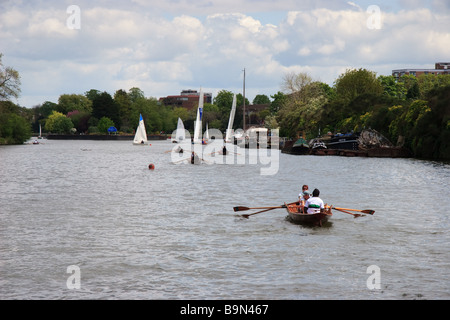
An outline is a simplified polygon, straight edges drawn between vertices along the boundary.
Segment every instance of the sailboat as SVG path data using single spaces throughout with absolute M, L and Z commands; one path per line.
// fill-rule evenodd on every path
M 233 124 L 235 115 L 236 107 L 236 95 L 235 93 L 233 97 L 232 108 L 230 114 L 228 125 L 226 133 L 225 142 L 228 143 L 232 143 L 233 129 Z
M 175 143 L 181 143 L 186 138 L 185 135 L 185 130 L 183 122 L 179 117 L 178 120 L 177 127 L 176 131 L 175 138 L 172 138 L 172 142 Z
M 206 123 L 206 129 L 203 141 L 202 140 L 202 144 L 208 144 L 209 140 L 210 140 L 208 128 L 208 123 Z
M 202 89 L 200 89 L 199 102 L 195 124 L 194 134 L 193 139 L 193 143 L 202 143 L 202 118 L 204 99 Z
M 42 134 L 42 128 L 40 123 L 39 126 L 39 134 L 38 139 L 43 139 Z
M 145 145 L 147 142 L 147 136 L 143 118 L 141 114 L 140 113 L 140 118 L 138 127 L 137 127 L 135 136 L 133 142 L 134 145 Z

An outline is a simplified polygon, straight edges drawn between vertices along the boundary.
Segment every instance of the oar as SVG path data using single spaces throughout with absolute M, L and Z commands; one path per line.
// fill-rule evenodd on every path
M 332 207 L 335 209 L 346 210 L 350 211 L 354 211 L 363 213 L 372 215 L 376 212 L 373 210 L 368 210 L 370 209 L 364 210 L 352 209 L 336 207 Z
M 282 208 L 284 207 L 285 209 L 285 206 L 281 206 L 267 207 L 252 207 L 252 208 L 241 206 L 236 206 L 238 207 L 233 207 L 233 209 L 235 212 L 238 211 L 245 211 L 255 209 L 271 209 Z
M 267 208 L 267 209 L 260 211 L 254 213 L 241 215 L 241 216 L 245 218 L 249 218 L 249 216 L 272 210 L 280 208 L 285 208 L 289 205 L 291 204 L 295 204 L 297 202 L 291 202 L 293 203 L 285 204 L 280 206 L 268 207 L 258 207 L 261 208 Z M 257 209 L 257 208 L 239 207 L 233 207 L 234 211 L 240 211 L 241 208 L 243 211 L 251 209 Z
M 190 158 L 184 158 L 186 159 L 182 159 L 171 163 L 175 163 L 173 164 L 186 160 L 190 160 Z
M 235 212 L 238 211 L 245 211 L 255 209 L 273 209 L 282 208 L 286 208 L 287 205 L 289 205 L 297 203 L 298 201 L 294 202 L 293 202 L 286 205 L 286 204 L 280 206 L 276 206 L 258 207 L 251 207 L 239 206 L 233 207 L 233 209 Z
M 268 211 L 273 210 L 277 208 L 282 208 L 282 206 L 280 207 L 274 207 L 260 211 L 254 213 L 241 215 L 243 217 L 248 219 L 249 217 L 249 216 L 257 214 Z
M 333 207 L 331 208 L 337 210 L 341 212 L 347 213 L 354 216 L 355 218 L 363 216 L 365 216 L 360 214 L 355 214 L 341 209 L 339 208 Z

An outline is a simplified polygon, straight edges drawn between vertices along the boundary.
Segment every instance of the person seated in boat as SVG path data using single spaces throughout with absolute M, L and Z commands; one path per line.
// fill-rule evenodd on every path
M 301 213 L 306 213 L 307 209 L 305 206 L 306 201 L 310 198 L 310 192 L 307 190 L 301 193 L 302 196 L 299 199 L 298 212 Z
M 200 160 L 198 156 L 195 152 L 192 152 L 191 157 L 191 164 L 197 164 L 201 161 Z
M 320 192 L 317 188 L 315 189 L 314 189 L 312 193 L 312 197 L 308 199 L 305 203 L 305 210 L 307 207 L 307 212 L 308 214 L 312 214 L 316 213 L 323 212 L 324 208 L 324 204 L 323 200 L 319 197 L 320 193 Z
M 183 152 L 183 147 L 182 149 L 179 145 L 175 151 L 176 152 L 182 154 Z
M 297 204 L 300 206 L 302 201 L 304 201 L 303 194 L 303 192 L 308 191 L 309 188 L 308 185 L 303 185 L 302 188 L 301 193 L 300 191 L 298 198 L 299 196 L 299 200 Z

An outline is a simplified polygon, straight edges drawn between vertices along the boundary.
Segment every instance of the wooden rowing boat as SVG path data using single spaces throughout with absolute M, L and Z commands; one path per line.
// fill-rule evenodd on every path
M 292 204 L 285 204 L 287 211 L 289 215 L 289 219 L 291 222 L 303 225 L 316 226 L 323 226 L 328 220 L 332 216 L 331 207 L 327 207 L 323 212 L 319 213 L 310 214 L 304 213 L 298 213 L 298 205 L 295 203 Z

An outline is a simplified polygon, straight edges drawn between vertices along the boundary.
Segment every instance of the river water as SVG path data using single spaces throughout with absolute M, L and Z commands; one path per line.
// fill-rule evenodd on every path
M 292 156 L 274 150 L 271 174 L 261 174 L 268 162 L 252 161 L 248 150 L 234 148 L 231 161 L 221 163 L 205 152 L 203 157 L 209 164 L 193 165 L 175 158 L 170 141 L 152 141 L 150 146 L 133 146 L 131 141 L 69 141 L 43 140 L 40 145 L 0 146 L 0 299 L 268 299 L 272 300 L 321 299 L 450 299 L 449 198 L 450 165 L 446 163 L 409 159 L 352 158 L 333 156 Z M 276 209 L 243 219 L 237 213 L 251 213 L 256 211 L 234 212 L 233 206 L 276 206 L 296 200 L 302 184 L 320 189 L 323 201 L 337 207 L 375 210 L 375 214 L 357 218 L 335 210 L 330 224 L 322 228 L 304 227 L 287 222 L 285 209 Z M 155 170 L 149 170 L 149 164 L 154 164 Z

